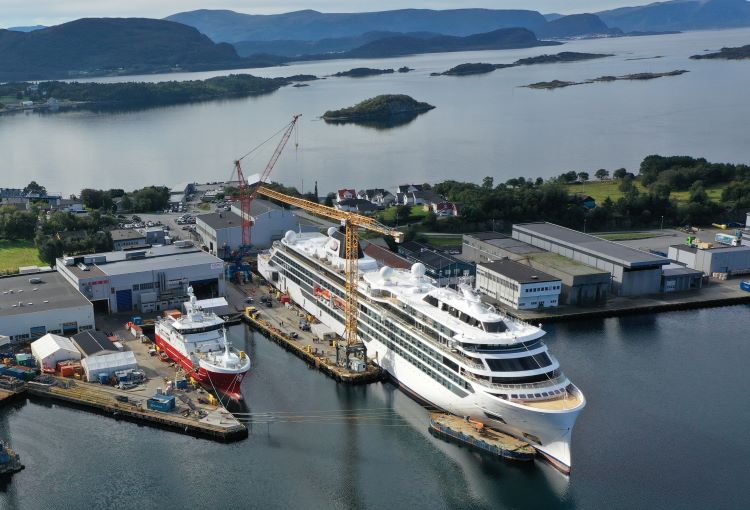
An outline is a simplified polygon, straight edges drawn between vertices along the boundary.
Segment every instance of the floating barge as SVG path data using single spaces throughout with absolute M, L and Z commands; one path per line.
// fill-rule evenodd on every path
M 19 455 L 4 442 L 0 440 L 0 476 L 5 475 L 11 475 L 24 469 L 25 467 L 20 461 Z
M 109 387 L 67 380 L 58 380 L 58 384 L 46 384 L 38 382 L 31 382 L 27 384 L 29 396 L 50 399 L 117 418 L 150 425 L 196 436 L 223 442 L 234 442 L 248 437 L 248 429 L 230 413 L 224 409 L 218 408 L 201 418 L 183 416 L 180 412 L 164 412 L 142 407 L 141 399 L 134 399 L 132 395 Z
M 493 429 L 466 420 L 457 416 L 441 413 L 433 413 L 430 417 L 430 431 L 438 437 L 467 445 L 472 448 L 502 458 L 517 461 L 532 461 L 536 455 L 536 450 L 527 443 Z

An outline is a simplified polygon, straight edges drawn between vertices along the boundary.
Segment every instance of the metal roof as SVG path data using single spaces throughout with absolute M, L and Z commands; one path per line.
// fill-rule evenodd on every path
M 504 234 L 498 232 L 490 231 L 484 232 L 479 232 L 468 234 L 463 234 L 467 237 L 474 238 L 481 241 L 485 241 L 493 239 L 497 239 L 508 238 L 508 236 Z
M 41 312 L 55 309 L 76 307 L 86 305 L 92 306 L 90 301 L 74 287 L 60 274 L 56 271 L 26 274 L 0 278 L 0 317 Z M 30 279 L 39 278 L 42 283 L 30 283 Z M 23 303 L 20 307 L 19 302 Z
M 200 215 L 196 217 L 196 221 L 200 221 L 204 223 L 213 230 L 218 230 L 227 228 L 240 227 L 242 223 L 239 215 L 229 211 L 214 213 Z
M 86 356 L 91 356 L 103 352 L 115 352 L 118 350 L 103 332 L 95 330 L 85 330 L 71 337 L 71 340 L 82 353 Z
M 143 239 L 145 240 L 145 235 L 137 230 L 133 229 L 115 229 L 110 232 L 113 241 Z
M 560 281 L 560 279 L 533 268 L 527 265 L 508 259 L 502 259 L 496 261 L 478 264 L 478 267 L 482 267 L 507 277 L 519 283 L 535 283 L 556 281 Z
M 606 261 L 629 268 L 634 268 L 666 265 L 670 263 L 669 259 L 655 255 L 620 244 L 551 223 L 545 222 L 517 224 L 512 227 L 514 231 L 536 237 Z

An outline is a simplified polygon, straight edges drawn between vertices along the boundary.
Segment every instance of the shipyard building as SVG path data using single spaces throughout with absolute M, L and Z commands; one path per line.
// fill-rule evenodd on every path
M 476 275 L 476 287 L 480 292 L 501 303 L 514 309 L 525 310 L 541 308 L 557 307 L 559 302 L 562 284 L 560 279 L 521 263 L 506 258 L 491 262 L 477 264 Z
M 514 224 L 512 234 L 513 238 L 544 250 L 608 272 L 612 275 L 612 293 L 621 296 L 633 296 L 662 293 L 662 267 L 670 264 L 670 260 L 664 257 L 658 256 L 617 243 L 547 222 Z
M 14 342 L 33 340 L 41 337 L 48 333 L 66 336 L 90 329 L 94 327 L 94 311 L 92 303 L 76 288 L 70 286 L 62 274 L 55 271 L 49 271 L 29 274 L 23 274 L 0 278 L 0 335 L 8 336 Z
M 409 241 L 403 243 L 398 246 L 398 254 L 412 263 L 422 263 L 425 267 L 427 276 L 434 279 L 439 286 L 450 286 L 455 287 L 464 280 L 469 281 L 473 281 L 476 270 L 475 266 L 446 253 L 439 252 L 424 244 L 413 241 Z
M 750 246 L 720 246 L 703 249 L 694 246 L 680 245 L 669 246 L 668 257 L 680 264 L 709 276 L 713 276 L 716 273 L 730 275 L 747 274 L 750 270 Z
M 295 232 L 316 232 L 319 228 L 303 221 L 292 212 L 268 201 L 256 199 L 252 201 L 251 214 L 253 219 L 252 234 L 252 245 L 258 249 L 268 249 L 273 242 L 281 239 L 287 231 L 291 230 Z M 238 206 L 233 205 L 230 211 L 224 211 L 196 216 L 196 232 L 210 253 L 222 258 L 227 258 L 242 245 L 242 230 L 241 211 Z
M 190 241 L 180 241 L 171 245 L 154 247 L 142 250 L 111 252 L 57 259 L 57 267 L 61 274 L 71 285 L 92 302 L 99 311 L 117 313 L 140 311 L 146 313 L 181 307 L 181 303 L 187 300 L 187 287 L 192 286 L 199 297 L 216 297 L 225 293 L 224 265 L 222 260 L 197 248 Z
M 559 279 L 561 283 L 560 296 L 557 304 L 580 305 L 592 305 L 606 303 L 610 293 L 611 281 L 611 274 L 607 271 L 599 269 L 542 249 L 497 232 L 483 232 L 463 235 L 462 257 L 466 260 L 479 264 L 483 262 L 490 262 L 505 258 L 513 260 Z

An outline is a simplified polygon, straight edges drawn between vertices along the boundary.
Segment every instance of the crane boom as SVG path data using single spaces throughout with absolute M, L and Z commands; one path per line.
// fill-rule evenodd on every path
M 248 185 L 241 167 L 241 160 L 249 153 L 234 162 L 238 181 L 239 181 L 242 231 L 242 245 L 249 248 L 252 240 L 251 235 L 253 220 L 252 222 L 251 209 L 252 203 L 257 194 L 257 187 L 248 193 Z M 292 133 L 301 114 L 293 115 L 292 121 L 284 128 L 283 135 L 262 174 L 259 180 L 259 185 L 265 183 L 279 158 Z
M 394 238 L 399 243 L 403 241 L 403 232 L 391 227 L 385 225 L 370 217 L 355 213 L 340 210 L 308 200 L 302 198 L 290 196 L 265 187 L 258 187 L 257 193 L 290 205 L 301 208 L 314 214 L 341 221 L 350 221 L 357 227 Z
M 392 237 L 399 243 L 403 241 L 404 233 L 382 224 L 372 218 L 355 213 L 340 210 L 297 197 L 292 197 L 265 187 L 258 187 L 256 191 L 259 194 L 286 204 L 297 207 L 315 214 L 340 221 L 345 228 L 345 290 L 346 294 L 345 321 L 345 337 L 347 349 L 346 360 L 348 364 L 349 349 L 359 343 L 357 335 L 358 329 L 358 262 L 359 248 L 358 229 L 362 228 L 377 233 Z

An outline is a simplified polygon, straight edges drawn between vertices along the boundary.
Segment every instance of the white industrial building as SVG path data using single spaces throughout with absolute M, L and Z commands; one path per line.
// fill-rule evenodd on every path
M 220 259 L 197 248 L 190 241 L 180 241 L 171 245 L 153 247 L 141 250 L 111 252 L 57 259 L 57 268 L 66 279 L 85 296 L 90 299 L 98 311 L 128 313 L 135 311 L 147 313 L 180 307 L 187 298 L 187 287 L 192 286 L 199 297 L 216 297 L 225 294 L 224 265 Z
M 318 231 L 318 227 L 301 220 L 292 212 L 268 201 L 256 199 L 252 201 L 251 214 L 253 222 L 252 231 L 252 246 L 257 249 L 268 249 L 274 241 L 280 240 L 287 231 L 304 232 Z M 241 211 L 238 205 L 233 205 L 229 211 L 200 215 L 196 217 L 196 232 L 210 253 L 226 259 L 242 245 L 242 230 Z
M 689 268 L 699 271 L 710 277 L 715 273 L 738 274 L 746 274 L 750 269 L 750 246 L 744 246 L 730 247 L 726 246 L 701 249 L 693 246 L 681 245 L 669 246 L 668 255 L 670 259 Z
M 81 363 L 87 380 L 91 382 L 99 381 L 100 374 L 106 374 L 106 378 L 111 378 L 116 371 L 133 370 L 138 368 L 135 356 L 131 350 L 84 358 Z
M 76 288 L 70 286 L 62 274 L 56 271 L 17 275 L 0 278 L 0 335 L 9 336 L 13 342 L 33 340 L 41 337 L 48 333 L 63 335 L 72 335 L 81 330 L 94 328 L 94 312 L 92 303 Z
M 557 307 L 559 303 L 562 284 L 560 279 L 542 272 L 527 265 L 508 259 L 502 259 L 493 262 L 481 263 L 477 265 L 476 276 L 476 288 L 482 293 L 503 304 L 516 309 L 523 310 L 552 307 Z
M 39 339 L 31 343 L 31 352 L 36 361 L 38 366 L 43 369 L 45 368 L 54 369 L 60 361 L 81 360 L 81 354 L 70 339 L 54 334 L 48 333 Z
M 618 296 L 633 296 L 660 293 L 662 289 L 662 267 L 671 263 L 669 259 L 652 254 L 594 236 L 547 222 L 540 222 L 513 225 L 512 238 L 550 252 L 567 257 L 579 262 L 611 273 L 613 290 Z

